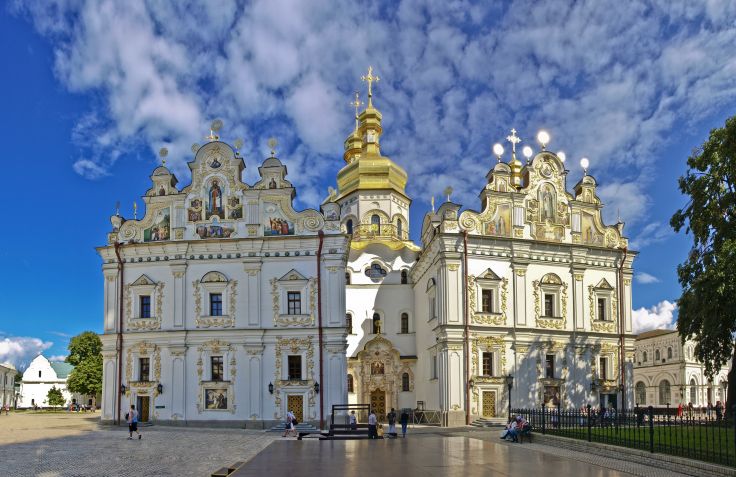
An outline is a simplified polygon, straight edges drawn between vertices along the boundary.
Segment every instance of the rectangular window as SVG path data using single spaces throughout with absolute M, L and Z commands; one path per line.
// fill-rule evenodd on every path
M 222 305 L 222 293 L 210 293 L 210 316 L 222 316 L 223 312 Z
M 548 378 L 554 378 L 555 365 L 554 360 L 554 355 L 548 354 L 547 356 L 546 354 L 545 367 L 545 377 Z
M 301 292 L 291 292 L 291 291 L 287 293 L 288 311 L 288 315 L 301 315 Z
M 554 317 L 554 294 L 544 294 L 544 316 L 549 317 Z
M 493 376 L 493 352 L 482 352 L 482 371 L 484 376 Z
M 288 355 L 288 380 L 302 380 L 302 355 Z
M 482 312 L 487 313 L 494 313 L 493 306 L 493 290 L 487 289 L 482 289 Z
M 150 377 L 150 358 L 139 358 L 139 381 L 148 382 Z
M 607 320 L 606 307 L 606 299 L 604 298 L 598 298 L 597 301 L 598 316 L 598 320 L 604 321 Z
M 608 378 L 608 372 L 607 374 L 608 366 L 608 358 L 606 357 L 601 357 L 599 361 L 600 367 L 599 375 L 601 380 L 607 380 Z
M 223 356 L 211 356 L 210 361 L 211 359 L 211 381 L 224 381 L 224 373 Z
M 348 334 L 353 334 L 352 315 L 349 313 L 347 313 L 346 316 L 346 329 Z
M 151 299 L 150 295 L 143 295 L 139 297 L 139 306 L 140 312 L 139 316 L 142 318 L 151 318 Z
M 436 300 L 435 296 L 430 298 L 429 307 L 429 319 L 431 320 L 435 318 L 436 318 Z
M 401 328 L 401 334 L 405 334 L 409 333 L 409 317 L 407 313 L 402 313 L 400 318 L 401 320 L 400 326 Z

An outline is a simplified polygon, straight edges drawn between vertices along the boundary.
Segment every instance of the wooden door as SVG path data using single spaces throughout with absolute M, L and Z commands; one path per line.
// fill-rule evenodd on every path
M 294 414 L 296 418 L 299 423 L 303 422 L 303 395 L 299 394 L 289 394 L 287 397 L 287 410 L 289 410 Z
M 142 422 L 149 422 L 149 396 L 139 396 L 138 399 L 139 421 Z
M 371 392 L 371 408 L 375 413 L 378 420 L 382 422 L 385 418 L 386 412 L 386 394 L 382 389 L 378 389 Z
M 483 391 L 482 396 L 482 413 L 483 417 L 488 418 L 496 417 L 496 391 Z

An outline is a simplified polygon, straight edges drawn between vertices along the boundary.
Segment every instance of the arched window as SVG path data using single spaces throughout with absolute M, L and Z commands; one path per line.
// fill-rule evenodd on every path
M 401 218 L 397 219 L 397 235 L 399 239 L 403 239 L 403 223 L 401 219 L 399 219 Z
M 697 405 L 697 384 L 694 378 L 690 380 L 690 401 L 693 405 Z
M 401 284 L 407 284 L 408 282 L 408 274 L 407 270 L 401 270 Z
M 380 219 L 379 215 L 375 214 L 371 216 L 371 223 L 373 231 L 377 233 L 380 233 Z
M 350 285 L 351 283 L 351 276 L 350 272 L 345 272 L 345 283 L 346 285 Z
M 347 376 L 347 392 L 350 393 L 354 393 L 354 385 L 353 376 L 349 374 Z
M 352 321 L 352 316 L 350 313 L 346 313 L 346 329 L 348 334 L 353 334 Z
M 670 385 L 669 381 L 665 379 L 659 383 L 659 405 L 665 405 L 670 403 L 671 393 Z
M 348 220 L 346 223 L 346 230 L 348 234 L 352 235 L 353 233 L 353 222 L 352 220 Z
M 659 350 L 656 350 L 655 353 L 655 362 L 659 362 L 661 358 L 661 355 Z
M 646 385 L 641 381 L 636 383 L 635 388 L 636 403 L 638 406 L 642 406 L 646 404 Z
M 379 314 L 374 312 L 373 317 L 372 323 L 373 329 L 373 334 L 380 334 L 381 332 L 382 327 L 381 318 Z
M 409 333 L 409 318 L 408 313 L 401 313 L 400 320 L 401 331 L 400 332 L 404 334 Z
M 402 391 L 407 393 L 410 389 L 410 383 L 409 374 L 407 373 L 403 373 L 402 376 Z
M 669 347 L 667 351 L 667 359 L 672 359 L 673 357 L 673 352 L 671 347 Z
M 643 354 L 643 360 L 641 361 L 646 362 L 648 361 L 648 355 L 646 351 L 644 351 Z

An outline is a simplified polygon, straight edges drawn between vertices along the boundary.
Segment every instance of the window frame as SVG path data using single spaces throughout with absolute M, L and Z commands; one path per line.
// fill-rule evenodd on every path
M 543 318 L 555 318 L 557 317 L 555 313 L 556 297 L 554 292 L 543 292 L 543 312 L 541 316 Z M 550 307 L 549 314 L 547 308 L 548 302 L 548 297 L 550 298 L 549 303 Z
M 287 357 L 287 364 L 286 368 L 288 381 L 302 381 L 304 376 L 303 371 L 303 358 L 301 354 L 288 354 Z M 297 369 L 298 367 L 298 377 L 293 377 L 292 372 Z
M 224 381 L 225 376 L 224 355 L 210 355 L 210 380 L 218 382 Z M 217 368 L 219 368 L 219 373 L 215 373 Z
M 401 392 L 410 392 L 411 390 L 411 379 L 408 372 L 406 372 L 406 371 L 402 373 L 401 382 Z
M 214 317 L 220 317 L 224 316 L 224 309 L 223 294 L 220 292 L 208 292 L 209 316 Z
M 138 357 L 138 382 L 150 382 L 150 357 L 146 356 L 147 357 Z
M 149 294 L 139 294 L 138 297 L 138 302 L 139 318 L 149 319 L 152 318 L 151 310 L 152 304 L 152 296 Z
M 555 354 L 547 353 L 545 356 L 545 379 L 556 379 L 555 376 L 556 358 Z
M 495 359 L 494 352 L 490 351 L 481 352 L 482 375 L 485 376 L 491 377 L 495 376 Z
M 350 395 L 355 393 L 354 386 L 354 379 L 352 375 L 352 374 L 347 373 L 347 391 Z
M 289 316 L 298 316 L 302 315 L 302 292 L 299 290 L 287 290 L 286 293 L 287 305 L 286 314 Z
M 409 312 L 404 311 L 400 313 L 400 327 L 399 334 L 407 334 L 411 333 Z

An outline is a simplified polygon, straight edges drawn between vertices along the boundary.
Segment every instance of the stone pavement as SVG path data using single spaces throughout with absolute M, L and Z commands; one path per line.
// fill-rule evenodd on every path
M 41 477 L 134 476 L 209 476 L 211 472 L 222 466 L 238 461 L 248 460 L 280 436 L 267 432 L 233 429 L 207 429 L 154 426 L 141 428 L 143 435 L 141 440 L 127 440 L 127 428 L 102 426 L 94 430 L 74 428 L 74 422 L 70 421 L 69 436 L 59 436 L 60 429 L 51 429 L 48 439 L 38 435 L 44 431 L 36 426 L 42 422 L 55 422 L 44 418 L 35 422 L 26 415 L 27 430 L 19 429 L 19 434 L 23 436 L 22 442 L 10 443 L 13 432 L 3 428 L 4 421 L 0 421 L 0 435 L 6 443 L 0 446 L 0 474 L 4 477 L 21 477 L 36 476 Z M 37 440 L 29 440 L 29 430 L 38 436 Z

